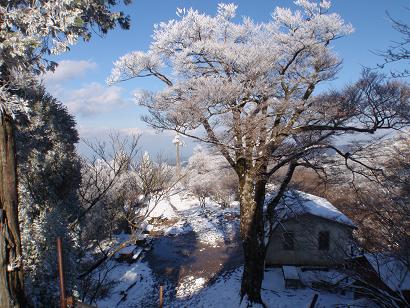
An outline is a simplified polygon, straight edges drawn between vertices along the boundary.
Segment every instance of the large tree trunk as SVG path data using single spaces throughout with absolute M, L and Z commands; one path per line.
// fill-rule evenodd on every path
M 11 117 L 2 112 L 0 120 L 0 307 L 5 308 L 24 306 L 23 277 L 23 272 L 21 266 L 21 245 L 18 218 L 17 171 L 15 143 L 13 124 Z
M 265 195 L 266 184 L 266 180 L 250 172 L 240 178 L 240 208 L 241 212 L 240 229 L 241 238 L 243 243 L 244 257 L 244 268 L 241 287 L 241 299 L 244 300 L 245 298 L 250 302 L 263 304 L 261 297 L 261 288 L 264 275 L 265 246 L 264 241 L 264 230 L 263 207 Z

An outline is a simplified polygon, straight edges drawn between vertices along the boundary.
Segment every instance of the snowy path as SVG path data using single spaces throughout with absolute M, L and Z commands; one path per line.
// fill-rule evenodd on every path
M 165 204 L 162 204 L 163 213 L 158 218 L 167 215 L 178 221 L 174 224 L 163 229 L 164 235 L 153 240 L 153 249 L 146 254 L 145 260 L 154 273 L 159 283 L 166 285 L 167 298 L 171 300 L 188 297 L 217 277 L 227 271 L 237 269 L 242 263 L 242 252 L 238 237 L 238 209 L 222 209 L 216 204 L 208 204 L 205 210 L 198 206 L 197 200 L 174 198 L 167 202 L 173 211 L 171 215 Z M 185 207 L 187 203 L 191 203 L 189 207 Z M 162 227 L 156 226 L 157 231 Z

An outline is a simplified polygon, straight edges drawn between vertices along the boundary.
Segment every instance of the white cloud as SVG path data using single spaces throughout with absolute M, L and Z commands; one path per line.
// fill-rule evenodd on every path
M 140 134 L 149 135 L 155 135 L 156 133 L 154 129 L 148 128 L 144 128 L 133 127 L 129 128 L 123 128 L 119 129 L 120 133 L 130 136 L 137 135 L 142 135 Z
M 89 116 L 108 112 L 122 108 L 127 104 L 127 101 L 123 99 L 122 94 L 123 90 L 121 87 L 115 86 L 108 87 L 95 82 L 93 82 L 79 89 L 66 93 L 62 99 L 63 103 L 66 104 L 70 112 L 83 116 Z
M 74 79 L 78 80 L 86 76 L 87 73 L 97 67 L 96 63 L 92 61 L 82 60 L 62 60 L 59 64 L 54 72 L 47 72 L 43 77 L 47 90 L 65 104 L 66 104 L 70 112 L 82 116 L 89 116 L 109 112 L 124 107 L 127 102 L 122 96 L 123 89 L 117 86 L 109 87 L 96 82 L 89 83 L 78 89 L 67 88 L 66 81 Z
M 97 127 L 88 126 L 79 124 L 77 127 L 81 137 L 86 139 L 91 138 L 91 139 L 96 138 L 102 139 L 102 137 L 107 137 L 111 133 L 118 133 L 122 136 L 147 135 L 157 135 L 154 129 L 146 127 L 139 127 L 119 128 Z
M 60 62 L 54 72 L 48 71 L 43 77 L 46 84 L 55 83 L 71 79 L 84 77 L 87 72 L 96 68 L 97 64 L 93 61 L 81 60 L 78 61 L 74 60 L 64 60 Z

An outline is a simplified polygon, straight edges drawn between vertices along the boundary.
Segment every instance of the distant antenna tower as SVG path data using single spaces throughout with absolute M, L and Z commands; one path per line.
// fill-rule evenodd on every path
M 184 142 L 182 141 L 181 137 L 178 132 L 172 141 L 174 145 L 175 143 L 176 149 L 176 171 L 178 177 L 180 170 L 180 147 L 184 146 Z

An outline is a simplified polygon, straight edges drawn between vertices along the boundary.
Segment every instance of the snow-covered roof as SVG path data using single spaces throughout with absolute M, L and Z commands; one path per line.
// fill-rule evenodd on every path
M 328 283 L 326 284 L 343 287 L 347 287 L 353 284 L 356 281 L 346 273 L 332 269 L 326 270 L 326 271 L 318 269 L 307 269 L 300 271 L 299 275 L 301 280 L 304 285 L 313 287 L 314 283 L 321 282 Z
M 275 209 L 276 215 L 281 221 L 302 215 L 308 214 L 320 217 L 340 223 L 352 227 L 356 227 L 354 223 L 327 200 L 323 198 L 296 190 L 290 190 L 284 194 L 281 201 Z M 274 194 L 266 196 L 266 202 L 269 202 L 275 195 Z
M 297 267 L 293 266 L 283 266 L 282 268 L 283 270 L 284 278 L 287 279 L 299 280 L 299 276 Z
M 391 290 L 396 291 L 410 290 L 410 276 L 409 269 L 401 261 L 394 257 L 382 253 L 372 254 L 367 253 L 363 255 L 366 256 L 365 257 L 376 272 L 380 278 Z

